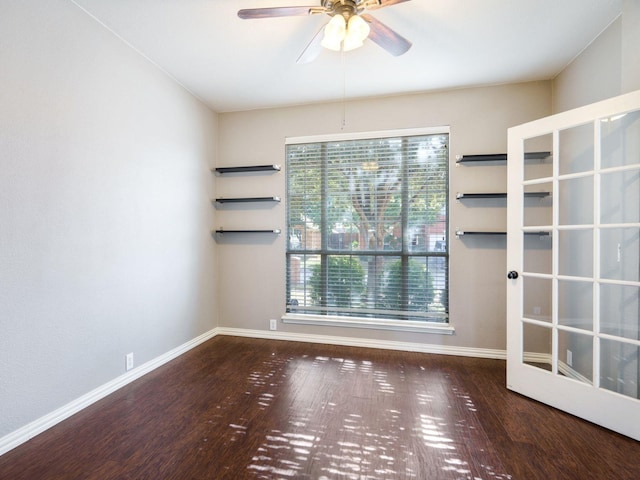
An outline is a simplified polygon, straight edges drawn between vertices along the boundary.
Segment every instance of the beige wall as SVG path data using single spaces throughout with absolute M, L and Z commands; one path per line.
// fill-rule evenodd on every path
M 214 219 L 209 199 L 213 186 L 209 169 L 215 160 L 217 116 L 184 90 L 67 0 L 21 0 L 0 5 L 0 246 L 0 448 L 3 436 L 57 409 L 125 373 L 125 354 L 133 352 L 136 366 L 153 359 L 215 327 L 215 244 L 208 233 Z
M 557 113 L 640 89 L 640 56 L 638 48 L 640 44 L 640 2 L 636 0 L 624 0 L 622 14 L 553 80 L 553 112 Z
M 506 191 L 506 166 L 455 166 L 455 155 L 506 152 L 506 132 L 508 127 L 548 115 L 551 111 L 551 88 L 548 82 L 530 83 L 355 101 L 346 103 L 346 128 L 341 129 L 342 105 L 337 103 L 221 114 L 219 118 L 220 145 L 218 166 L 285 163 L 285 137 L 450 125 L 450 199 L 450 321 L 457 331 L 454 336 L 392 332 L 375 330 L 279 324 L 279 329 L 291 332 L 416 342 L 420 343 L 491 349 L 505 349 L 505 313 L 506 243 L 504 238 L 466 238 L 458 241 L 453 233 L 456 228 L 504 229 L 506 225 L 506 202 L 486 201 L 458 203 L 454 200 L 456 192 Z M 220 326 L 267 331 L 269 318 L 279 319 L 285 312 L 285 234 L 275 237 L 225 237 L 218 243 L 219 270 Z M 281 173 L 216 178 L 216 196 L 275 195 L 285 198 L 285 169 Z M 216 226 L 227 228 L 285 228 L 285 202 L 269 207 L 216 210 Z
M 621 68 L 622 73 L 621 86 L 621 93 L 626 93 L 640 89 L 640 55 L 639 51 L 640 39 L 640 1 L 636 0 L 625 0 L 623 5 L 622 24 L 621 47 L 621 59 L 622 63 Z
M 621 51 L 622 19 L 619 17 L 570 64 L 556 77 L 553 83 L 553 109 L 554 113 L 565 111 L 621 94 Z

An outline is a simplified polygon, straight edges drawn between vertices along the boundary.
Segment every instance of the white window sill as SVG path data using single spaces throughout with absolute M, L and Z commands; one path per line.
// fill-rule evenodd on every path
M 425 333 L 445 335 L 453 335 L 455 331 L 454 327 L 449 324 L 431 322 L 375 319 L 356 317 L 349 317 L 303 314 L 287 313 L 281 319 L 283 323 L 294 324 L 327 326 L 340 327 L 361 328 Z

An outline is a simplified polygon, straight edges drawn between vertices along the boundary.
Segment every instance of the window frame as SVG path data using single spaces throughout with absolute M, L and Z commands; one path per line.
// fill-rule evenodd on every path
M 446 205 L 446 216 L 445 235 L 447 248 L 445 252 L 426 252 L 415 255 L 423 258 L 444 257 L 446 264 L 445 289 L 447 297 L 447 312 L 440 314 L 431 314 L 423 320 L 361 317 L 353 315 L 345 316 L 328 312 L 320 314 L 295 312 L 291 312 L 287 305 L 287 313 L 281 318 L 284 323 L 319 325 L 406 331 L 416 331 L 451 335 L 455 331 L 449 320 L 449 261 L 450 257 L 449 248 L 449 217 L 450 197 L 449 192 L 450 158 L 450 148 L 447 160 Z M 286 137 L 285 142 L 285 148 L 289 145 L 377 139 L 434 135 L 447 135 L 449 148 L 450 146 L 450 128 L 447 126 L 390 130 L 295 137 Z M 411 254 L 405 251 L 388 253 L 375 250 L 365 250 L 360 252 L 354 252 L 357 256 L 368 255 L 379 256 L 379 254 L 411 258 Z M 291 248 L 287 239 L 286 244 L 286 258 L 287 270 L 290 255 L 301 253 Z M 337 253 L 325 247 L 312 253 L 319 255 L 331 255 Z M 289 174 L 287 169 L 287 202 L 289 191 Z M 439 318 L 445 321 L 433 321 L 428 318 Z M 289 236 L 289 222 L 287 218 L 287 232 Z M 287 279 L 287 294 L 289 293 L 288 278 Z

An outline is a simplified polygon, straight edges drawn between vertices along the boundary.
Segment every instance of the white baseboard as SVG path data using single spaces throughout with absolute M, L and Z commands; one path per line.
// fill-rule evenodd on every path
M 46 415 L 5 436 L 0 439 L 0 456 L 48 429 L 110 394 L 199 345 L 217 335 L 217 329 L 212 329 L 156 358 L 137 367 Z
M 287 332 L 243 329 L 220 327 L 216 330 L 218 335 L 223 335 L 280 340 L 348 346 L 427 353 L 441 354 L 482 358 L 506 360 L 506 350 L 500 350 L 464 347 L 457 347 L 429 344 L 356 338 L 309 334 L 304 334 Z
M 506 351 L 500 350 L 460 347 L 393 341 L 284 332 L 217 327 L 144 364 L 143 364 L 46 415 L 5 436 L 0 439 L 0 455 L 11 450 L 121 388 L 210 339 L 218 335 L 222 335 L 325 344 L 438 354 L 506 360 Z

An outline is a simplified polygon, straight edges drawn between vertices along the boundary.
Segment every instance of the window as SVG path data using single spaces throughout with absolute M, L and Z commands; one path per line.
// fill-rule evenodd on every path
M 409 320 L 446 323 L 448 307 L 448 244 L 447 240 L 448 186 L 448 130 L 396 133 L 375 138 L 364 134 L 357 138 L 289 139 L 286 146 L 287 176 L 287 309 L 288 313 L 395 320 Z

